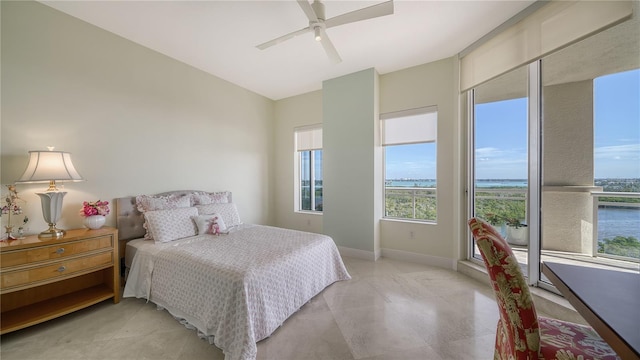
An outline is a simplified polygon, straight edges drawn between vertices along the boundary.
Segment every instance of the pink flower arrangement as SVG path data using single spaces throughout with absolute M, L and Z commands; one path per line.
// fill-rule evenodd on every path
M 83 206 L 80 212 L 80 215 L 86 217 L 96 215 L 100 215 L 104 216 L 108 215 L 110 211 L 109 206 L 109 201 L 104 201 L 99 200 L 94 202 L 83 202 Z

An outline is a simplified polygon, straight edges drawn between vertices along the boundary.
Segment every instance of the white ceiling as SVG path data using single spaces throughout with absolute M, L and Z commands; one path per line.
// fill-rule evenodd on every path
M 461 1 L 394 0 L 394 15 L 386 16 L 327 29 L 327 33 L 344 61 L 334 65 L 327 57 L 321 45 L 314 40 L 311 32 L 264 50 L 257 49 L 256 45 L 308 26 L 308 19 L 295 1 L 175 1 L 42 1 L 42 3 L 156 51 L 274 100 L 321 89 L 322 81 L 372 67 L 382 74 L 453 56 L 534 2 L 530 0 L 492 1 L 487 0 Z M 324 0 L 327 18 L 376 4 L 383 1 L 352 1 Z

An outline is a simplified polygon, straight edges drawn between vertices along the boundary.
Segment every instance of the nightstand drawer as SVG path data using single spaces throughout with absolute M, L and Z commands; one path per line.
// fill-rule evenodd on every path
M 0 267 L 5 268 L 44 261 L 59 259 L 91 251 L 108 248 L 113 248 L 113 237 L 108 236 L 73 242 L 68 242 L 49 246 L 5 252 L 0 255 Z
M 88 256 L 60 261 L 40 266 L 17 271 L 4 272 L 1 276 L 1 286 L 3 291 L 10 290 L 15 287 L 22 287 L 34 283 L 40 283 L 52 279 L 63 277 L 102 266 L 108 266 L 113 264 L 113 251 L 109 251 Z

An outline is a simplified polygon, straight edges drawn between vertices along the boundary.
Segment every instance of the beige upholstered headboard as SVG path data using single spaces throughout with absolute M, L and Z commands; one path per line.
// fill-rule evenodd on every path
M 144 216 L 136 207 L 136 196 L 130 196 L 132 197 L 115 198 L 116 208 L 116 220 L 118 232 L 118 237 L 121 242 L 144 237 L 146 231 L 143 226 L 144 222 Z M 185 196 L 195 192 L 204 192 L 206 191 L 188 190 L 183 190 L 181 191 L 174 191 L 157 194 L 155 195 L 163 196 L 170 195 Z M 232 201 L 230 193 L 229 195 L 229 201 Z

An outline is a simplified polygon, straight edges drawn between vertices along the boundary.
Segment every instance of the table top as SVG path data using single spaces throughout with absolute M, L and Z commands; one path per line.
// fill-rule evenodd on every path
M 16 250 L 26 248 L 50 245 L 54 245 L 58 243 L 108 235 L 113 235 L 117 237 L 117 229 L 112 227 L 104 227 L 96 230 L 92 230 L 84 228 L 66 230 L 66 234 L 62 237 L 56 238 L 41 238 L 36 235 L 30 235 L 23 238 L 9 240 L 5 239 L 0 242 L 0 252 Z
M 543 272 L 584 318 L 617 353 L 623 359 L 640 359 L 640 274 L 582 266 L 548 262 L 543 262 Z

